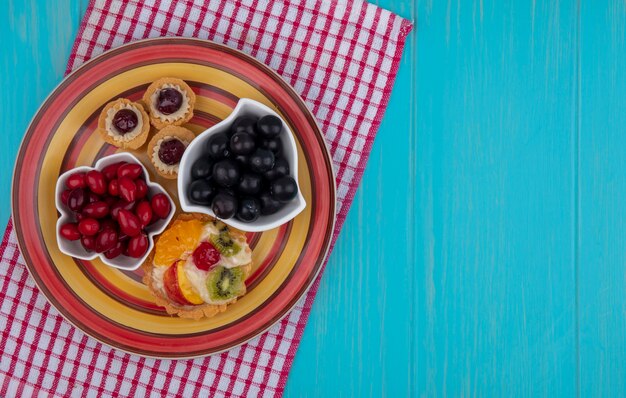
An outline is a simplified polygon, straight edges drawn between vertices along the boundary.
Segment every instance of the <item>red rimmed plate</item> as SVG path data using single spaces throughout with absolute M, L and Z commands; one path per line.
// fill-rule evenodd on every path
M 19 152 L 14 173 L 12 200 L 14 222 L 20 247 L 30 272 L 40 289 L 62 315 L 87 334 L 111 346 L 140 355 L 169 358 L 193 357 L 213 354 L 241 344 L 266 330 L 284 316 L 307 290 L 321 268 L 329 247 L 335 219 L 335 189 L 331 161 L 322 136 L 311 114 L 295 91 L 269 68 L 243 53 L 214 43 L 195 39 L 163 38 L 136 42 L 112 50 L 88 62 L 66 78 L 49 97 L 35 116 L 26 134 Z M 252 98 L 276 110 L 290 126 L 295 135 L 299 154 L 299 183 L 307 204 L 306 210 L 289 223 L 271 231 L 247 235 L 253 251 L 254 270 L 246 282 L 249 292 L 225 312 L 213 318 L 197 321 L 168 316 L 163 309 L 155 305 L 151 295 L 141 281 L 141 271 L 125 272 L 105 266 L 99 261 L 82 261 L 63 255 L 58 249 L 55 239 L 56 210 L 54 204 L 54 188 L 58 175 L 78 165 L 92 165 L 101 157 L 117 152 L 117 148 L 104 143 L 95 131 L 98 115 L 104 104 L 118 97 L 138 100 L 151 82 L 166 75 L 186 80 L 198 97 L 194 117 L 187 126 L 197 134 L 226 117 L 240 98 Z M 150 166 L 144 147 L 133 153 L 145 163 L 153 180 L 161 183 L 176 200 L 176 182 L 161 179 Z

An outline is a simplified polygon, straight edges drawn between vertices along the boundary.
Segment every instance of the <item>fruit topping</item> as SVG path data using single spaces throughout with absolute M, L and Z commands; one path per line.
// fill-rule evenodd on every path
M 207 271 L 212 267 L 219 262 L 220 258 L 220 252 L 209 242 L 203 242 L 193 251 L 193 257 L 194 263 L 197 268 L 202 270 Z
M 178 274 L 177 270 L 179 261 L 175 261 L 166 270 L 163 275 L 163 284 L 165 292 L 169 299 L 175 303 L 182 305 L 189 305 L 191 304 L 184 296 L 180 288 L 178 278 Z
M 179 289 L 186 301 L 192 304 L 197 305 L 205 303 L 194 288 L 186 274 L 184 266 L 186 264 L 182 261 L 178 261 L 176 264 L 177 280 Z
M 163 141 L 161 144 L 158 151 L 158 156 L 161 161 L 166 164 L 171 166 L 179 163 L 182 157 L 186 147 L 183 142 L 175 138 L 174 138 Z
M 155 245 L 155 249 L 154 264 L 158 266 L 168 266 L 174 261 L 180 258 L 184 253 L 193 251 L 199 242 L 203 229 L 203 223 L 198 220 L 191 220 L 189 221 L 176 221 L 164 232 L 160 235 Z
M 241 268 L 233 268 L 217 267 L 211 271 L 207 277 L 206 284 L 209 294 L 210 300 L 218 302 L 227 301 L 237 297 L 245 292 L 244 273 Z
M 237 254 L 241 249 L 241 248 L 232 238 L 228 232 L 221 232 L 218 234 L 214 234 L 210 236 L 210 242 L 220 253 L 226 257 L 230 257 Z
M 156 104 L 156 107 L 162 114 L 169 115 L 179 110 L 181 106 L 183 101 L 183 97 L 181 93 L 177 90 L 173 88 L 164 88 L 159 91 Z
M 116 130 L 122 135 L 126 134 L 132 131 L 137 127 L 138 123 L 138 119 L 137 115 L 133 110 L 129 109 L 121 109 L 115 113 L 112 123 Z

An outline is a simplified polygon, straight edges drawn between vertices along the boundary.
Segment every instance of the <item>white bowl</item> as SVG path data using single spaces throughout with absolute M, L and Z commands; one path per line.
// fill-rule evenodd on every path
M 267 115 L 273 115 L 279 117 L 283 123 L 283 131 L 280 136 L 283 147 L 283 154 L 289 165 L 291 177 L 298 183 L 298 157 L 296 144 L 292 133 L 288 126 L 276 112 L 261 103 L 250 99 L 241 98 L 233 111 L 226 119 L 206 130 L 196 137 L 185 150 L 179 166 L 178 187 L 178 194 L 182 210 L 186 212 L 196 212 L 206 214 L 217 218 L 210 206 L 204 206 L 191 203 L 187 197 L 187 190 L 192 181 L 190 169 L 193 163 L 202 156 L 206 156 L 205 151 L 205 143 L 210 136 L 227 130 L 237 117 L 245 115 L 260 117 Z M 297 196 L 276 213 L 271 215 L 261 216 L 253 222 L 247 223 L 240 221 L 233 217 L 222 221 L 227 224 L 242 231 L 257 232 L 273 229 L 293 219 L 306 207 L 306 203 L 299 187 Z
M 56 235 L 58 246 L 61 252 L 67 255 L 84 260 L 92 260 L 99 257 L 104 264 L 123 270 L 134 270 L 140 267 L 154 247 L 154 236 L 159 234 L 164 231 L 174 215 L 175 211 L 175 204 L 167 192 L 158 184 L 150 181 L 147 171 L 141 162 L 134 156 L 128 153 L 119 153 L 99 159 L 96 163 L 94 168 L 83 166 L 72 169 L 62 174 L 59 178 L 56 185 L 55 200 L 55 204 L 60 216 L 56 225 Z M 103 253 L 99 253 L 88 251 L 83 247 L 79 240 L 74 241 L 70 241 L 60 236 L 60 227 L 67 222 L 75 222 L 72 212 L 61 202 L 61 193 L 66 189 L 65 182 L 70 175 L 79 172 L 87 172 L 95 169 L 101 170 L 108 165 L 123 161 L 140 164 L 143 170 L 148 188 L 148 195 L 152 196 L 158 193 L 164 193 L 170 201 L 172 210 L 166 219 L 162 219 L 147 227 L 146 232 L 148 237 L 149 245 L 145 255 L 139 259 L 121 255 L 112 259 L 106 258 Z

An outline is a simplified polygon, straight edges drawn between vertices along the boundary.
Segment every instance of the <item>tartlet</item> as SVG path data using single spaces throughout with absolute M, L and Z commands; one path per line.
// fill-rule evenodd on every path
M 191 88 L 182 79 L 167 77 L 156 80 L 146 90 L 143 97 L 144 102 L 150 115 L 150 121 L 155 128 L 161 129 L 169 125 L 179 126 L 189 121 L 193 116 L 193 111 L 196 99 L 195 95 Z
M 187 147 L 195 137 L 193 132 L 183 127 L 177 126 L 166 126 L 151 138 L 147 147 L 147 154 L 155 169 L 160 176 L 169 179 L 176 179 L 178 175 L 179 165 L 183 154 Z
M 179 215 L 166 231 L 156 239 L 155 247 L 143 264 L 144 275 L 143 281 L 154 296 L 156 304 L 164 307 L 168 314 L 175 315 L 183 318 L 198 319 L 214 316 L 224 311 L 246 293 L 245 279 L 250 275 L 252 268 L 252 253 L 244 234 L 227 226 L 221 222 L 210 217 L 196 213 L 188 213 Z
M 143 145 L 147 139 L 150 129 L 150 124 L 149 117 L 141 104 L 124 98 L 121 98 L 114 101 L 107 103 L 101 112 L 98 121 L 98 131 L 104 141 L 119 148 L 128 149 L 137 149 Z

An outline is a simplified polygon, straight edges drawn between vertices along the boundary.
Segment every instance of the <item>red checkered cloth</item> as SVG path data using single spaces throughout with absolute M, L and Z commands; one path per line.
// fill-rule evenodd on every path
M 92 0 L 82 21 L 68 65 L 68 72 L 108 49 L 136 39 L 163 36 L 190 36 L 213 40 L 241 50 L 273 68 L 296 89 L 316 116 L 329 144 L 337 176 L 338 211 L 333 243 L 342 226 L 360 180 L 377 130 L 388 102 L 406 38 L 413 26 L 410 22 L 376 6 L 359 1 L 303 0 L 268 1 L 264 0 L 240 1 L 201 0 L 173 1 L 150 1 Z M 127 354 L 97 342 L 67 323 L 48 303 L 29 277 L 10 220 L 0 248 L 0 396 L 31 396 L 36 394 L 58 396 L 138 396 L 161 395 L 204 396 L 272 396 L 281 394 L 319 284 L 319 278 L 288 316 L 265 333 L 242 346 L 221 354 L 193 360 L 155 360 Z

